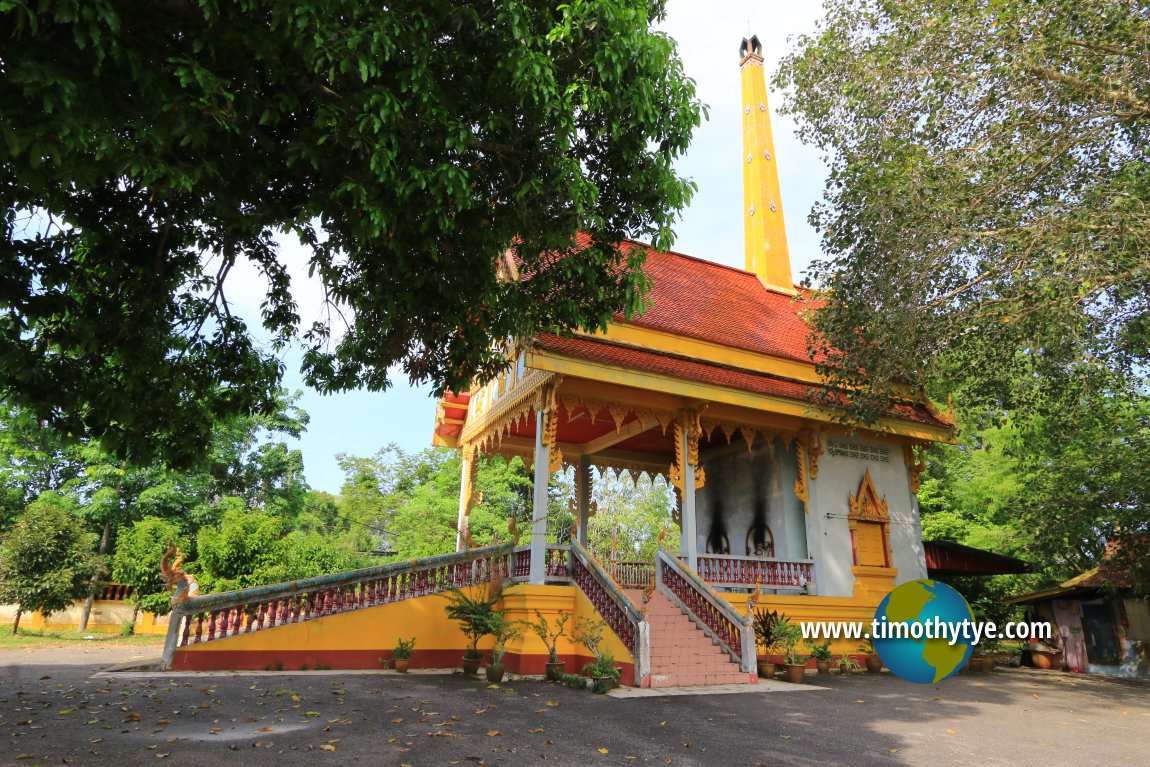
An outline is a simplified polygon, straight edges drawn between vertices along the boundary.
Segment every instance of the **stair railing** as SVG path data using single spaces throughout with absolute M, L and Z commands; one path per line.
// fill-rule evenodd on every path
M 656 587 L 689 615 L 693 622 L 722 647 L 724 651 L 740 664 L 740 671 L 751 673 L 755 671 L 756 653 L 755 638 L 751 618 L 740 614 L 692 569 L 664 550 L 659 548 L 656 559 Z
M 178 648 L 305 621 L 488 582 L 495 576 L 505 580 L 511 576 L 513 544 L 505 544 L 270 585 L 194 597 L 174 607 L 170 616 L 162 663 L 163 669 L 168 669 Z
M 634 677 L 636 686 L 640 686 L 650 673 L 650 632 L 645 613 L 636 607 L 597 559 L 581 544 L 574 537 L 570 543 L 571 562 L 570 569 L 572 582 L 583 592 L 608 625 L 632 654 L 635 672 Z

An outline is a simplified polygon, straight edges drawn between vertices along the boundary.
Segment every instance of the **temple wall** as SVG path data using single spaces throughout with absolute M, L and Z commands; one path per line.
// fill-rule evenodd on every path
M 109 633 L 121 631 L 124 623 L 135 620 L 134 633 L 162 634 L 167 631 L 168 618 L 141 611 L 137 614 L 133 605 L 123 601 L 95 600 L 89 618 L 87 631 L 95 633 Z M 78 629 L 85 600 L 75 600 L 72 605 L 64 610 L 49 614 L 46 620 L 40 612 L 26 613 L 21 616 L 20 629 L 53 631 L 72 630 Z M 17 609 L 17 605 L 0 605 L 0 624 L 10 624 L 14 622 Z
M 892 565 L 897 571 L 895 583 L 927 577 L 917 501 L 911 493 L 907 466 L 901 446 L 881 442 L 850 438 L 824 436 L 825 451 L 818 461 L 818 476 L 810 482 L 810 536 L 820 594 L 827 596 L 848 596 L 852 594 L 855 580 L 848 515 L 850 495 L 856 493 L 868 467 L 879 496 L 885 496 L 891 521 L 889 528 Z
M 416 644 L 410 668 L 451 668 L 459 666 L 468 641 L 456 623 L 445 616 L 446 598 L 436 594 L 338 614 L 182 647 L 175 652 L 172 667 L 177 670 L 234 669 L 295 669 L 322 666 L 340 669 L 378 669 L 389 665 L 397 639 L 415 637 Z M 510 621 L 534 621 L 537 608 L 552 622 L 562 611 L 572 616 L 566 628 L 570 630 L 578 617 L 601 618 L 586 596 L 575 586 L 517 584 L 506 588 L 499 607 Z M 527 629 L 510 642 L 503 662 L 509 672 L 519 674 L 543 674 L 548 657 L 546 646 Z M 605 628 L 603 649 L 611 653 L 621 667 L 624 685 L 634 683 L 633 659 L 628 649 L 609 628 Z M 587 650 L 565 638 L 559 641 L 556 652 L 567 665 L 567 673 L 575 673 L 594 658 Z M 479 641 L 479 649 L 489 661 L 493 639 L 485 637 Z
M 774 557 L 804 559 L 808 557 L 806 531 L 802 506 L 794 494 L 794 484 L 797 474 L 794 452 L 777 439 L 770 445 L 759 444 L 750 452 L 737 436 L 733 444 L 700 455 L 700 462 L 706 473 L 706 485 L 695 495 L 699 553 L 718 553 L 719 541 L 729 542 L 729 553 L 736 556 L 753 554 L 753 542 L 748 542 L 748 535 L 755 527 L 757 519 L 768 526 L 774 538 Z

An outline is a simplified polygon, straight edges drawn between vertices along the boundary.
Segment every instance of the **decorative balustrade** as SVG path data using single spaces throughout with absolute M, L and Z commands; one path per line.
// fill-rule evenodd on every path
M 586 548 L 573 539 L 570 546 L 571 558 L 571 580 L 585 595 L 611 629 L 632 654 L 635 667 L 635 683 L 639 684 L 649 672 L 649 633 L 643 613 L 630 601 L 620 586 Z
M 173 608 L 162 664 L 167 669 L 177 648 L 327 616 L 442 592 L 450 589 L 489 582 L 493 577 L 506 578 L 511 575 L 513 547 L 507 544 L 284 583 L 192 598 Z
M 713 585 L 743 587 L 752 587 L 760 583 L 767 588 L 800 590 L 813 581 L 813 560 L 792 560 L 776 558 L 763 558 L 699 554 L 697 572 L 702 579 Z
M 610 564 L 610 570 L 614 580 L 622 587 L 628 589 L 645 589 L 651 585 L 655 576 L 655 567 L 654 562 L 614 560 Z
M 101 601 L 127 601 L 131 596 L 133 592 L 133 588 L 129 585 L 117 583 L 106 583 L 101 585 L 100 589 L 96 594 L 95 599 Z
M 567 580 L 569 576 L 568 569 L 568 553 L 569 547 L 565 545 L 548 545 L 546 551 L 545 578 L 549 581 Z M 532 554 L 530 546 L 520 546 L 515 549 L 513 561 L 512 580 L 516 582 L 525 582 L 529 579 Z
M 716 593 L 700 575 L 665 551 L 659 549 L 656 560 L 656 587 L 681 607 L 704 632 L 719 642 L 725 651 L 740 663 L 741 670 L 748 673 L 754 670 L 756 657 L 755 640 L 750 618 L 740 614 Z

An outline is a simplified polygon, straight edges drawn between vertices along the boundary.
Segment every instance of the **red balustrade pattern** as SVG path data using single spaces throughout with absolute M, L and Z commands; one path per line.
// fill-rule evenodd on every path
M 547 576 L 550 578 L 568 577 L 568 548 L 559 546 L 547 546 L 547 558 L 545 571 Z
M 660 567 L 661 583 L 684 605 L 737 657 L 741 658 L 740 627 L 731 620 L 693 584 L 686 579 L 674 568 L 670 566 Z
M 651 585 L 655 576 L 655 566 L 653 562 L 633 561 L 624 561 L 616 560 L 611 563 L 612 574 L 616 582 L 623 588 L 645 589 Z
M 548 580 L 563 579 L 568 578 L 568 570 L 567 566 L 568 550 L 567 546 L 553 545 L 548 545 L 546 550 L 545 569 L 545 575 Z M 529 580 L 532 554 L 530 547 L 521 547 L 514 552 L 514 562 L 512 576 L 515 581 L 525 581 Z
M 116 583 L 106 583 L 97 593 L 95 599 L 102 601 L 125 601 L 132 595 L 133 589 L 130 585 Z
M 707 583 L 744 585 L 753 586 L 759 583 L 769 587 L 800 588 L 813 580 L 812 571 L 812 562 L 800 560 L 785 560 L 704 555 L 699 555 L 697 572 Z
M 266 629 L 442 592 L 453 588 L 488 583 L 493 577 L 506 578 L 511 564 L 508 551 L 502 548 L 464 561 L 434 562 L 445 559 L 458 559 L 458 554 L 428 559 L 428 564 L 406 568 L 402 564 L 392 572 L 380 573 L 381 568 L 372 568 L 362 577 L 345 582 L 330 585 L 314 584 L 309 588 L 300 586 L 308 581 L 247 590 L 251 598 L 244 599 L 245 591 L 201 597 L 188 603 L 192 611 L 184 616 L 182 629 L 177 629 L 177 646 L 196 644 Z M 206 602 L 206 609 L 196 610 L 196 601 Z M 209 604 L 222 601 L 231 602 L 212 609 Z
M 572 557 L 572 580 L 579 587 L 615 634 L 637 659 L 638 650 L 638 628 L 627 612 L 578 557 Z
M 529 547 L 514 551 L 514 557 L 513 578 L 516 580 L 525 580 L 529 578 L 530 572 L 531 551 Z

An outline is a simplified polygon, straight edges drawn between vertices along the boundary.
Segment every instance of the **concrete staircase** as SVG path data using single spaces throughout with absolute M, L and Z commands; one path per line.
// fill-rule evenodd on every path
M 661 592 L 653 591 L 647 607 L 647 620 L 650 626 L 651 668 L 650 687 L 700 686 L 756 683 L 758 676 L 740 671 L 739 665 L 693 622 L 686 613 Z M 641 592 L 635 592 L 634 602 L 641 605 Z

